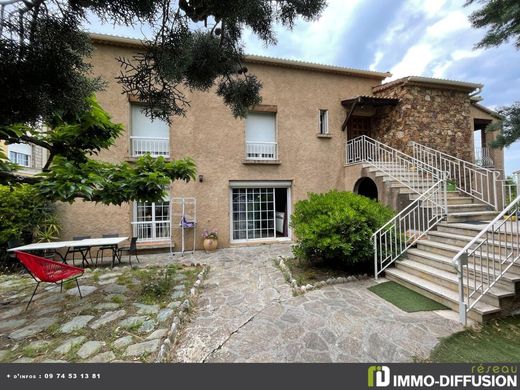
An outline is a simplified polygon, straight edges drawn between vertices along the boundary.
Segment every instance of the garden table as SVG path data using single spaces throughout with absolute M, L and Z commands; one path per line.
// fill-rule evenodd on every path
M 112 262 L 112 266 L 114 266 L 116 257 L 120 263 L 120 259 L 117 250 L 120 243 L 128 239 L 128 237 L 112 237 L 108 238 L 95 238 L 79 240 L 67 241 L 46 242 L 40 243 L 34 243 L 18 247 L 8 249 L 9 252 L 19 251 L 26 252 L 42 250 L 52 250 L 59 254 L 63 262 L 66 263 L 66 259 L 57 251 L 61 249 L 79 247 L 85 247 L 89 248 L 101 246 L 112 246 L 112 254 L 113 258 Z M 87 255 L 87 251 L 82 252 L 83 262 L 89 263 L 86 257 Z

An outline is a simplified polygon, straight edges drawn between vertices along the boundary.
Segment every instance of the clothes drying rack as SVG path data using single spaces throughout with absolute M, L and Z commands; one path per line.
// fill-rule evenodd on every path
M 190 233 L 186 232 L 191 229 L 193 236 L 191 252 L 193 254 L 195 250 L 196 234 L 196 199 L 192 197 L 171 197 L 171 209 L 172 226 L 174 230 L 180 231 L 180 239 L 181 243 L 179 252 L 173 252 L 173 246 L 170 240 L 170 254 L 179 253 L 183 256 L 186 251 L 186 235 Z

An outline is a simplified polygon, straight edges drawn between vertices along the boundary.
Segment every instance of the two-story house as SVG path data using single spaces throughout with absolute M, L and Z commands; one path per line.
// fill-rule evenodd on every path
M 159 120 L 152 121 L 141 112 L 139 102 L 123 93 L 115 80 L 120 70 L 115 58 L 122 56 L 130 57 L 142 46 L 139 40 L 92 33 L 95 50 L 91 59 L 94 74 L 108 81 L 107 88 L 98 94 L 99 101 L 112 116 L 113 121 L 122 123 L 126 130 L 111 149 L 100 154 L 98 158 L 111 162 L 130 161 L 146 153 L 173 159 L 190 156 L 197 162 L 199 180 L 189 183 L 172 183 L 169 196 L 196 198 L 197 230 L 197 247 L 201 246 L 200 232 L 205 228 L 218 230 L 220 246 L 226 247 L 233 244 L 285 241 L 291 240 L 292 236 L 289 220 L 294 203 L 305 198 L 309 192 L 325 192 L 331 189 L 355 191 L 377 198 L 399 208 L 398 202 L 386 195 L 388 191 L 363 173 L 360 165 L 345 166 L 347 141 L 362 134 L 408 153 L 410 140 L 422 143 L 465 160 L 475 161 L 474 132 L 479 131 L 496 118 L 496 114 L 480 105 L 476 96 L 482 88 L 481 84 L 421 77 L 409 77 L 384 83 L 389 73 L 354 69 L 289 60 L 252 56 L 246 58 L 248 69 L 262 81 L 262 104 L 252 108 L 246 119 L 235 119 L 217 94 L 197 92 L 187 93 L 191 106 L 186 117 L 173 117 L 171 126 Z M 127 236 L 138 235 L 141 245 L 162 246 L 169 241 L 180 221 L 172 219 L 170 201 L 168 197 L 163 202 L 126 204 L 122 206 L 104 206 L 82 201 L 59 207 L 65 239 L 81 235 L 99 236 L 114 232 Z M 503 170 L 503 155 L 501 150 L 492 150 L 488 155 L 494 169 Z M 490 134 L 481 137 L 484 148 Z

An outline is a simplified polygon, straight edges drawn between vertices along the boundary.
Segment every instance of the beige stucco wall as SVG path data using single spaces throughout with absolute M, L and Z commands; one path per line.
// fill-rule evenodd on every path
M 504 173 L 504 149 L 494 149 L 489 146 L 490 155 L 493 160 L 494 164 L 494 168 Z M 471 116 L 473 119 L 488 120 L 494 122 L 498 121 L 497 117 L 493 116 L 481 109 L 474 105 L 471 105 Z M 499 133 L 498 132 L 482 132 L 482 136 L 485 141 L 484 141 L 487 145 L 497 137 Z M 472 128 L 474 131 L 474 124 L 472 120 Z
M 248 64 L 249 71 L 257 75 L 263 84 L 263 104 L 277 106 L 277 136 L 280 165 L 255 165 L 243 164 L 245 144 L 245 121 L 233 118 L 229 110 L 213 92 L 190 94 L 191 106 L 185 118 L 174 117 L 170 131 L 171 155 L 175 159 L 187 156 L 193 157 L 198 165 L 198 174 L 204 175 L 204 181 L 185 184 L 178 182 L 173 184 L 172 196 L 188 196 L 197 198 L 198 233 L 205 228 L 216 228 L 219 233 L 221 246 L 229 245 L 230 205 L 229 180 L 291 180 L 293 184 L 291 190 L 292 204 L 306 197 L 308 192 L 324 192 L 334 188 L 344 189 L 344 150 L 345 134 L 340 129 L 346 113 L 340 102 L 347 97 L 371 93 L 371 88 L 380 82 L 375 79 L 359 78 L 337 74 L 256 64 Z M 131 208 L 128 204 L 121 207 L 109 207 L 78 202 L 73 205 L 59 205 L 64 226 L 65 238 L 85 234 L 96 236 L 106 233 L 116 232 L 126 235 L 130 234 Z M 92 59 L 94 74 L 99 75 L 108 82 L 107 88 L 97 95 L 100 103 L 112 116 L 113 120 L 129 128 L 129 104 L 127 96 L 121 94 L 121 87 L 114 80 L 120 69 L 114 57 L 131 55 L 131 49 L 103 45 L 97 47 Z M 129 136 L 128 132 L 117 140 L 116 145 L 109 150 L 101 153 L 98 158 L 115 163 L 129 157 Z M 318 138 L 318 109 L 328 109 L 330 138 Z M 202 243 L 198 237 L 198 248 Z

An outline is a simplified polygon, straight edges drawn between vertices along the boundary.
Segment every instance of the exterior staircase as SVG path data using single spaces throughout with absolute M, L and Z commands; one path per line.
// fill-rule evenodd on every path
M 490 211 L 487 205 L 477 202 L 472 198 L 453 191 L 447 195 L 448 205 L 448 213 L 447 220 L 439 223 L 435 230 L 429 232 L 425 238 L 418 241 L 415 247 L 410 249 L 398 260 L 394 263 L 394 267 L 385 269 L 385 275 L 387 279 L 395 281 L 456 311 L 459 311 L 459 280 L 457 270 L 453 265 L 453 258 L 494 218 L 499 214 L 495 211 Z M 520 289 L 520 265 L 515 265 L 468 313 L 468 317 L 479 322 L 485 321 L 504 314 L 515 306 L 517 283 Z M 497 242 L 495 253 L 486 254 L 484 267 L 493 268 L 493 263 L 503 250 Z
M 398 209 L 402 211 L 373 235 L 375 255 L 374 260 L 376 278 L 384 273 L 387 279 L 392 280 L 459 312 L 461 320 L 464 324 L 467 317 L 479 322 L 506 315 L 520 308 L 520 260 L 520 208 L 520 197 L 502 208 L 497 202 L 496 183 L 498 176 L 493 172 L 418 144 L 414 144 L 414 158 L 367 137 L 352 140 L 347 145 L 347 164 L 362 163 L 364 175 L 384 185 L 386 195 L 399 197 Z M 457 192 L 446 192 L 447 179 L 455 180 Z

